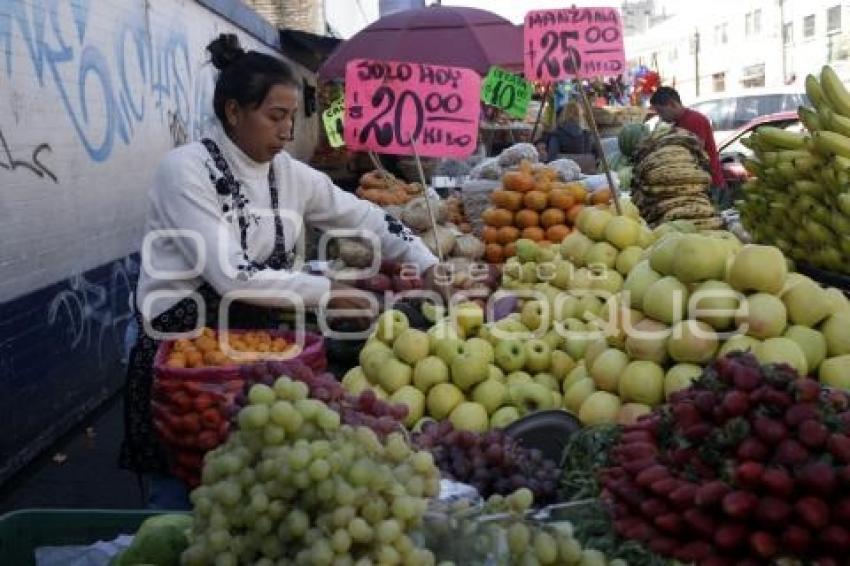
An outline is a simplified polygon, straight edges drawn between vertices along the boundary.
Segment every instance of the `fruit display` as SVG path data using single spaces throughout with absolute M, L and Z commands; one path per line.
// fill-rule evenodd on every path
M 263 353 L 288 357 L 298 355 L 299 345 L 288 343 L 285 338 L 273 335 L 266 331 L 254 331 L 225 333 L 220 336 L 213 328 L 203 328 L 199 337 L 194 339 L 179 339 L 174 342 L 167 356 L 166 365 L 170 368 L 194 368 L 228 366 L 260 359 Z M 225 352 L 221 348 L 222 342 L 225 346 Z
M 356 193 L 358 197 L 368 200 L 380 206 L 403 205 L 415 198 L 425 193 L 420 183 L 405 183 L 386 171 L 373 170 L 362 175 Z
M 610 162 L 611 168 L 616 172 L 619 183 L 620 190 L 629 190 L 632 184 L 634 160 L 639 145 L 650 133 L 644 124 L 632 123 L 624 126 L 617 135 L 619 155 L 614 157 Z
M 815 108 L 800 107 L 799 114 L 807 133 L 796 133 L 773 127 L 761 127 L 742 141 L 754 151 L 753 158 L 745 160 L 744 165 L 754 178 L 745 183 L 742 200 L 736 203 L 743 223 L 756 242 L 777 246 L 794 260 L 832 271 L 850 275 L 850 102 L 850 95 L 832 67 L 824 66 L 819 78 L 811 74 L 805 82 L 808 97 Z
M 132 566 L 140 564 L 171 565 L 180 564 L 181 554 L 189 545 L 188 534 L 193 526 L 192 518 L 189 514 L 175 513 L 171 514 L 154 515 L 142 522 L 129 547 L 123 550 L 109 562 L 110 566 Z
M 422 423 L 420 432 L 413 435 L 412 442 L 417 448 L 430 451 L 443 476 L 473 486 L 483 498 L 496 494 L 506 495 L 523 488 L 528 489 L 538 504 L 552 503 L 555 499 L 561 473 L 556 463 L 545 458 L 539 450 L 525 448 L 502 431 L 495 430 L 484 433 L 456 430 L 449 421 L 433 422 Z
M 608 203 L 611 198 L 611 191 L 606 188 L 589 194 L 585 185 L 577 181 L 566 183 L 557 180 L 558 174 L 556 170 L 546 166 L 532 167 L 531 163 L 523 161 L 518 170 L 505 173 L 501 180 L 502 186 L 490 194 L 491 206 L 482 212 L 483 228 L 480 236 L 486 245 L 485 258 L 492 263 L 502 263 L 505 259 L 516 255 L 516 241 L 522 238 L 538 242 L 558 244 L 571 232 L 571 228 L 585 205 L 600 205 Z
M 611 453 L 611 464 L 600 473 L 606 499 L 612 503 L 615 530 L 623 537 L 641 542 L 656 554 L 699 565 L 765 564 L 780 558 L 798 559 L 817 564 L 845 564 L 850 541 L 847 523 L 850 518 L 850 475 L 850 399 L 844 391 L 823 389 L 817 381 L 804 377 L 785 364 L 760 365 L 752 354 L 738 354 L 717 360 L 688 388 L 672 395 L 669 404 L 657 409 L 633 425 L 625 427 Z
M 684 129 L 661 126 L 639 144 L 633 158 L 635 163 L 632 173 L 632 199 L 639 209 L 642 217 L 652 226 L 674 220 L 690 220 L 698 229 L 718 229 L 722 227 L 722 222 L 708 196 L 708 188 L 712 178 L 708 171 L 708 160 L 702 148 L 701 142 L 692 134 Z
M 256 384 L 249 393 L 249 404 L 238 413 L 239 428 L 226 443 L 205 457 L 202 485 L 192 492 L 194 526 L 181 562 L 186 566 L 216 564 L 273 563 L 314 564 L 353 563 L 362 559 L 377 563 L 435 564 L 434 554 L 416 544 L 411 534 L 421 524 L 428 500 L 439 492 L 439 473 L 429 453 L 413 451 L 399 432 L 382 439 L 369 428 L 341 424 L 340 415 L 320 401 L 308 399 L 308 385 L 281 375 L 271 387 Z

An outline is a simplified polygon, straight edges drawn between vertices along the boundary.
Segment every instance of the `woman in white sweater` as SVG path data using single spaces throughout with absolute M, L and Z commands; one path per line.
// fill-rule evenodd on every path
M 227 309 L 229 328 L 271 327 L 277 309 L 292 307 L 296 295 L 307 309 L 326 302 L 329 309 L 369 309 L 365 299 L 334 292 L 348 288 L 323 276 L 308 274 L 297 268 L 295 249 L 305 222 L 322 230 L 354 229 L 372 232 L 381 243 L 380 257 L 417 265 L 429 284 L 437 259 L 421 241 L 381 209 L 337 188 L 325 175 L 296 160 L 282 150 L 291 137 L 299 95 L 298 84 L 290 68 L 276 57 L 239 48 L 235 35 L 222 35 L 208 46 L 213 66 L 220 70 L 214 93 L 214 110 L 220 124 L 208 138 L 172 150 L 160 164 L 151 193 L 137 294 L 139 338 L 131 353 L 126 392 L 125 439 L 121 455 L 121 466 L 145 474 L 167 474 L 166 465 L 153 429 L 150 402 L 153 358 L 159 343 L 154 332 L 173 333 L 195 329 L 200 323 L 216 327 L 221 299 L 240 299 Z

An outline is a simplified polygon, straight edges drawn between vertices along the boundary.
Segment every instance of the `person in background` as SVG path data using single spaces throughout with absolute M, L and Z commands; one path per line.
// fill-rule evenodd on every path
M 723 176 L 719 157 L 710 121 L 703 114 L 683 106 L 679 93 L 673 87 L 663 86 L 657 89 L 650 99 L 650 105 L 662 120 L 687 130 L 697 136 L 702 142 L 709 159 L 712 179 L 711 194 L 716 206 L 720 211 L 731 206 L 731 198 Z
M 567 103 L 562 111 L 559 125 L 549 135 L 547 143 L 547 156 L 549 161 L 557 159 L 559 154 L 596 154 L 590 133 L 581 126 L 579 105 L 574 101 Z

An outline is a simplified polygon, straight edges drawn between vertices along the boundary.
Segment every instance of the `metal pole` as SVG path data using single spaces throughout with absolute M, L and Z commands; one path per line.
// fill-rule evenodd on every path
M 548 97 L 551 86 L 551 84 L 547 84 L 543 94 L 541 105 L 538 111 L 537 117 L 532 131 L 531 140 L 532 143 L 535 143 L 536 134 L 537 128 L 540 123 L 543 111 L 545 107 Z
M 699 29 L 695 30 L 694 39 L 695 77 L 695 89 L 697 98 L 700 94 L 700 76 L 699 63 L 700 41 L 700 35 L 698 30 Z
M 445 262 L 443 253 L 437 228 L 436 218 L 431 205 L 428 190 L 428 186 L 425 177 L 424 172 L 418 152 L 416 148 L 415 140 L 411 137 L 410 141 L 410 145 L 413 151 L 415 161 L 420 179 L 424 188 L 424 196 L 427 209 L 429 214 L 431 225 L 434 235 L 435 244 L 437 249 L 437 255 L 441 264 Z

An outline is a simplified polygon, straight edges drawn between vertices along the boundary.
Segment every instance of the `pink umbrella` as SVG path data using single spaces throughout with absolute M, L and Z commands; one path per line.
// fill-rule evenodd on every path
M 425 8 L 409 10 L 393 14 L 376 21 L 340 45 L 330 56 L 319 70 L 319 77 L 325 80 L 344 77 L 346 64 L 349 60 L 362 58 L 435 64 L 471 68 L 484 76 L 493 64 L 514 71 L 522 71 L 522 28 L 499 16 L 487 11 L 468 7 L 446 7 L 434 5 Z

